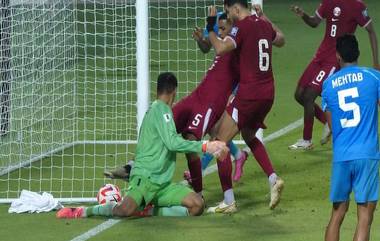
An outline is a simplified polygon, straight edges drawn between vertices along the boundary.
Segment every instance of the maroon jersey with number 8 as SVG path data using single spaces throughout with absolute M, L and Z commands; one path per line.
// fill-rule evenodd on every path
M 316 11 L 316 15 L 320 18 L 326 20 L 326 25 L 324 38 L 320 45 L 314 58 L 315 61 L 328 62 L 336 62 L 336 39 L 341 36 L 347 33 L 354 33 L 358 25 L 364 27 L 365 27 L 371 22 L 371 18 L 369 17 L 367 9 L 364 3 L 360 0 L 323 0 L 319 7 Z

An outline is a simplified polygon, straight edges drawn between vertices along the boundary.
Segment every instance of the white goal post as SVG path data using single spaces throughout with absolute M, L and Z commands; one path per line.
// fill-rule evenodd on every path
M 205 55 L 199 51 L 191 35 L 195 26 L 204 27 L 208 4 L 214 4 L 222 8 L 222 0 L 2 0 L 0 7 L 1 26 L 0 133 L 0 203 L 7 203 L 18 197 L 22 189 L 40 192 L 44 191 L 52 193 L 59 200 L 67 202 L 82 202 L 95 201 L 96 193 L 102 185 L 110 181 L 103 178 L 103 171 L 125 164 L 134 155 L 139 127 L 155 91 L 149 91 L 155 87 L 158 74 L 164 71 L 174 72 L 179 79 L 178 98 L 185 96 L 199 83 L 212 60 L 213 53 Z M 124 182 L 116 182 L 120 186 L 124 186 Z

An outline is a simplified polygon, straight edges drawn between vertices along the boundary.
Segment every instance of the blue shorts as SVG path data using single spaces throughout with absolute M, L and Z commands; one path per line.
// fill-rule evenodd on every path
M 374 202 L 378 200 L 379 190 L 379 160 L 367 159 L 359 159 L 361 160 L 356 160 L 340 162 L 333 162 L 332 171 L 331 184 L 330 199 L 333 203 L 349 201 L 350 192 L 354 191 L 355 199 L 356 203 Z

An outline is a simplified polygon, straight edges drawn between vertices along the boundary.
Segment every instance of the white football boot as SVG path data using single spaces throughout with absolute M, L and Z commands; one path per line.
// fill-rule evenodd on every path
M 324 126 L 322 133 L 322 136 L 320 142 L 321 145 L 327 144 L 329 142 L 331 138 L 331 131 L 327 123 Z
M 279 204 L 281 196 L 282 191 L 284 187 L 284 181 L 279 177 L 277 177 L 276 182 L 272 187 L 271 185 L 270 192 L 270 201 L 269 205 L 270 209 L 273 209 Z
M 233 213 L 237 212 L 237 208 L 236 201 L 229 205 L 225 204 L 223 200 L 222 202 L 218 203 L 218 205 L 213 207 L 208 208 L 207 213 L 225 213 L 225 214 L 229 213 Z
M 309 140 L 299 139 L 297 142 L 292 145 L 291 145 L 287 148 L 290 150 L 309 150 L 313 148 L 313 144 L 312 144 L 311 140 Z

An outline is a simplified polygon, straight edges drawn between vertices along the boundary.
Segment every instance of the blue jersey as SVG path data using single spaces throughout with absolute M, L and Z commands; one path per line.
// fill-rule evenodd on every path
M 322 91 L 322 110 L 331 112 L 332 122 L 333 146 L 333 161 L 336 162 L 360 159 L 380 159 L 378 139 L 378 103 L 380 96 L 380 72 L 373 69 L 355 66 L 351 66 L 343 68 L 324 81 Z
M 215 24 L 213 29 L 217 36 L 218 35 L 219 37 L 218 31 L 219 33 L 218 20 Z M 208 30 L 205 28 L 204 27 L 203 36 L 204 38 L 208 38 L 209 34 Z M 224 13 L 222 12 L 218 12 L 217 15 L 217 19 L 219 19 L 219 17 Z

